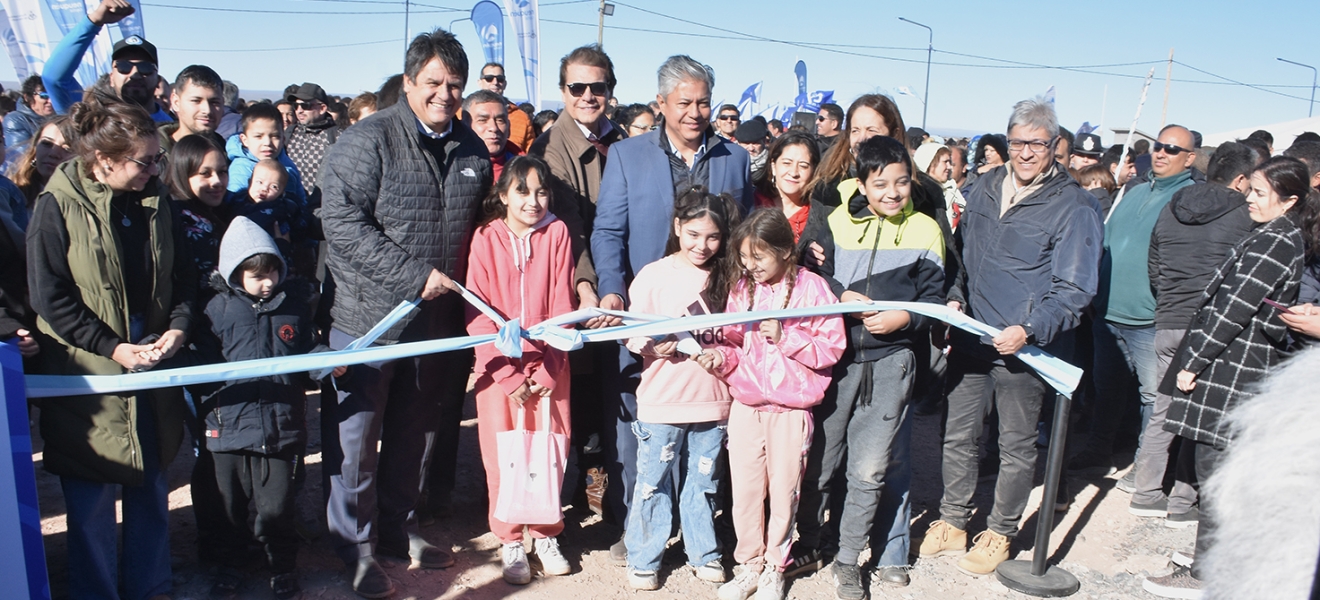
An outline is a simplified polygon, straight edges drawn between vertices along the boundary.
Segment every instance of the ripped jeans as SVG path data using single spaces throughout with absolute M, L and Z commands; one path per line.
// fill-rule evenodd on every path
M 640 572 L 657 572 L 672 530 L 673 498 L 676 489 L 680 490 L 679 508 L 684 544 L 690 566 L 702 566 L 721 558 L 714 527 L 714 517 L 718 478 L 717 463 L 724 444 L 726 429 L 724 421 L 687 424 L 662 424 L 634 421 L 631 426 L 638 441 L 637 476 L 625 535 L 629 570 Z M 675 472 L 683 477 L 681 485 L 675 485 Z M 683 460 L 676 471 L 674 460 Z

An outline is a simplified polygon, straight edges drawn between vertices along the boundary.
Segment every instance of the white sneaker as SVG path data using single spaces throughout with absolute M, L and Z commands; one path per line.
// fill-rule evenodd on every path
M 758 581 L 758 588 L 755 595 L 755 600 L 784 600 L 785 596 L 784 583 L 784 578 L 782 573 L 772 565 L 767 564 L 764 569 Z
M 556 537 L 534 538 L 534 550 L 541 563 L 543 572 L 548 575 L 566 575 L 571 573 L 571 566 L 561 552 Z
M 722 585 L 718 590 L 718 600 L 747 600 L 758 590 L 758 579 L 761 574 L 757 569 L 748 566 L 744 566 L 736 577 L 731 581 Z
M 525 585 L 531 582 L 532 574 L 522 542 L 503 544 L 502 550 L 503 578 L 507 583 L 514 585 Z
M 696 577 L 701 580 L 713 583 L 723 583 L 727 581 L 727 576 L 726 572 L 718 560 L 714 560 L 707 564 L 699 566 L 693 566 Z
M 632 589 L 646 591 L 652 591 L 660 589 L 657 573 L 653 571 L 638 571 L 628 570 L 628 581 L 629 585 Z

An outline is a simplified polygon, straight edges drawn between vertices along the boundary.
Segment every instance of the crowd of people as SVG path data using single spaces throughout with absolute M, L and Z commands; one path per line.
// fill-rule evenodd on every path
M 326 524 L 353 591 L 365 598 L 389 597 L 395 587 L 377 557 L 396 557 L 428 570 L 451 567 L 455 559 L 422 535 L 421 525 L 451 512 L 463 405 L 472 375 L 490 530 L 500 541 L 503 576 L 511 585 L 531 582 L 533 557 L 544 575 L 566 575 L 574 569 L 558 543 L 564 521 L 513 523 L 502 507 L 498 434 L 525 426 L 569 437 L 573 465 L 564 498 L 579 498 L 622 532 L 608 553 L 632 590 L 661 589 L 661 557 L 678 527 L 689 567 L 724 600 L 783 599 L 787 579 L 829 567 L 839 599 L 866 598 L 868 581 L 908 586 L 912 561 L 952 555 L 968 576 L 987 576 L 1012 555 L 1048 430 L 1055 392 L 1015 355 L 1029 344 L 1086 369 L 1068 471 L 1079 477 L 1111 475 L 1136 455 L 1117 488 L 1131 494 L 1130 512 L 1177 527 L 1198 526 L 1196 546 L 1173 555 L 1174 572 L 1145 580 L 1146 589 L 1165 598 L 1201 598 L 1202 561 L 1217 540 L 1216 496 L 1199 494 L 1237 438 L 1228 418 L 1290 354 L 1320 336 L 1320 136 L 1305 134 L 1277 157 L 1268 133 L 1207 149 L 1188 127 L 1166 125 L 1155 140 L 1104 149 L 1099 136 L 1061 129 L 1051 103 L 1031 98 L 1011 107 L 1005 132 L 949 141 L 907 126 L 892 99 L 875 93 L 819 109 L 814 132 L 711 104 L 715 72 L 690 56 L 672 56 L 658 67 L 655 102 L 619 105 L 615 66 L 599 45 L 576 48 L 558 64 L 562 113 L 509 102 L 503 65 L 483 64 L 470 94 L 468 53 L 442 29 L 412 39 L 401 72 L 373 93 L 334 99 L 315 83 L 292 84 L 277 101 L 242 101 L 237 87 L 203 64 L 185 67 L 171 83 L 159 75 L 156 46 L 137 36 L 114 44 L 111 72 L 85 91 L 72 76 L 99 30 L 133 12 L 125 0 L 104 0 L 55 48 L 43 74 L 24 80 L 16 109 L 4 116 L 7 178 L 0 178 L 0 336 L 16 344 L 31 374 L 104 375 L 346 349 L 406 300 L 420 306 L 376 339 L 377 345 L 497 333 L 510 318 L 527 328 L 580 307 L 605 309 L 580 327 L 617 327 L 622 310 L 666 317 L 807 308 L 841 302 L 900 301 L 948 305 L 1002 332 L 981 338 L 905 309 L 780 319 L 591 345 L 570 353 L 538 341 L 335 367 L 322 380 L 296 373 L 145 391 L 46 399 L 38 404 L 46 470 L 59 476 L 68 512 L 69 592 L 74 598 L 168 598 L 172 588 L 165 468 L 188 439 L 196 459 L 190 482 L 200 561 L 213 567 L 213 593 L 230 597 L 260 568 L 279 599 L 299 596 L 297 514 L 308 441 L 306 391 L 320 390 Z M 912 423 L 921 414 L 943 419 L 939 519 L 911 543 Z M 985 530 L 968 535 L 978 479 L 996 478 Z M 463 288 L 487 302 L 499 319 L 464 301 Z M 1068 510 L 1067 486 L 1041 510 Z M 116 497 L 122 495 L 123 533 L 116 528 Z

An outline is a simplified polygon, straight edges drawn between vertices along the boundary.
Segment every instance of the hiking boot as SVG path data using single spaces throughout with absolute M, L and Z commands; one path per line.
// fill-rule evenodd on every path
M 395 587 L 389 576 L 379 564 L 374 557 L 369 556 L 358 559 L 352 586 L 355 593 L 364 598 L 371 599 L 387 598 L 394 593 Z
M 541 563 L 543 572 L 548 575 L 566 575 L 572 572 L 571 566 L 560 550 L 557 539 L 552 537 L 534 539 L 534 551 Z
M 1133 467 L 1115 484 L 1115 488 L 1125 493 L 1131 494 L 1135 492 L 1135 467 Z
M 652 591 L 660 589 L 657 573 L 653 571 L 635 571 L 629 570 L 627 578 L 630 589 L 645 591 Z
M 784 600 L 785 596 L 784 582 L 784 575 L 776 568 L 772 565 L 766 564 L 758 580 L 758 588 L 755 594 L 755 600 Z
M 795 543 L 791 549 L 791 560 L 784 572 L 784 577 L 794 577 L 820 570 L 825 564 L 824 556 L 819 550 Z
M 603 498 L 606 492 L 608 481 L 607 473 L 603 467 L 589 467 L 586 473 L 586 483 L 585 490 L 589 510 L 598 515 L 603 515 Z
M 832 564 L 831 569 L 836 591 L 836 597 L 840 600 L 862 600 L 865 596 L 865 589 L 862 584 L 860 570 L 857 565 L 847 565 L 837 561 Z
M 938 520 L 931 524 L 921 544 L 919 551 L 919 557 L 926 558 L 953 555 L 959 555 L 965 553 L 967 545 L 967 538 L 966 531 L 959 529 L 944 521 Z
M 727 575 L 719 560 L 715 560 L 704 565 L 698 566 L 693 566 L 696 577 L 701 580 L 713 583 L 723 583 L 727 581 Z
M 742 566 L 734 579 L 720 586 L 717 593 L 719 600 L 746 600 L 758 590 L 758 580 L 762 571 L 752 566 Z
M 975 576 L 983 576 L 994 572 L 997 566 L 1009 558 L 1010 538 L 986 529 L 974 538 L 972 548 L 957 564 L 957 568 L 964 573 Z
M 910 585 L 910 577 L 907 568 L 900 566 L 884 566 L 876 569 L 873 581 L 880 581 L 892 585 L 902 587 Z
M 1167 528 L 1180 529 L 1199 524 L 1199 509 L 1195 507 L 1191 507 L 1188 511 L 1180 513 L 1168 513 L 1164 523 Z
M 297 578 L 293 573 L 284 573 L 272 577 L 270 581 L 270 586 L 273 593 L 278 600 L 292 600 L 300 595 L 301 589 L 298 583 Z
M 513 585 L 525 585 L 531 582 L 532 572 L 522 542 L 505 543 L 501 550 L 503 580 Z
M 611 561 L 617 566 L 627 566 L 628 553 L 624 537 L 622 535 L 619 540 L 609 548 L 609 556 Z
M 1188 568 L 1190 569 L 1195 560 L 1195 548 L 1179 551 L 1175 551 L 1170 558 L 1170 562 L 1177 566 Z
M 1151 503 L 1139 503 L 1135 501 L 1130 502 L 1128 510 L 1129 513 L 1140 517 L 1163 518 L 1168 516 L 1167 508 L 1168 502 L 1167 498 L 1161 498 L 1159 501 Z
M 1142 586 L 1144 590 L 1159 597 L 1166 598 L 1190 600 L 1199 600 L 1202 596 L 1201 581 L 1191 575 L 1190 569 L 1183 567 L 1176 567 L 1173 572 L 1168 575 L 1157 577 L 1149 577 L 1144 580 Z

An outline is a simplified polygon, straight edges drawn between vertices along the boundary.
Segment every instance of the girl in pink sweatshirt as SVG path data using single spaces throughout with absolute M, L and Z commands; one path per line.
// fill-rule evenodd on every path
M 671 532 L 675 490 L 680 489 L 679 510 L 687 559 L 698 578 L 718 583 L 726 580 L 714 527 L 713 506 L 719 485 L 717 464 L 724 440 L 731 399 L 726 384 L 691 357 L 718 345 L 723 338 L 723 328 L 712 327 L 654 339 L 646 337 L 628 339 L 627 348 L 645 358 L 637 395 L 638 414 L 631 427 L 638 440 L 636 482 L 624 540 L 628 551 L 628 583 L 633 589 L 654 590 L 659 588 L 657 572 Z M 632 311 L 671 317 L 694 316 L 724 310 L 730 274 L 726 246 L 740 209 L 729 195 L 712 195 L 699 186 L 678 195 L 665 257 L 640 269 L 629 289 Z M 676 486 L 671 474 L 676 460 L 685 464 L 682 486 Z
M 517 157 L 506 165 L 485 206 L 485 222 L 476 229 L 470 248 L 466 286 L 506 319 L 519 319 L 523 329 L 573 310 L 572 278 L 575 264 L 571 254 L 571 239 L 565 225 L 549 212 L 549 168 L 535 157 Z M 516 411 L 523 410 L 528 429 L 547 430 L 568 435 L 570 431 L 568 358 L 565 352 L 523 339 L 521 359 L 505 358 L 491 343 L 475 348 L 475 390 L 480 448 L 487 477 L 490 530 L 502 541 L 503 579 L 512 584 L 528 584 L 532 577 L 523 545 L 524 526 L 532 533 L 535 551 L 548 575 L 564 575 L 571 570 L 554 537 L 563 531 L 563 521 L 549 525 L 528 525 L 502 522 L 494 517 L 500 486 L 496 434 L 514 429 Z M 500 328 L 490 319 L 469 305 L 467 329 L 471 335 L 493 334 Z M 540 402 L 550 402 L 550 423 L 536 423 Z
M 755 592 L 758 600 L 784 598 L 783 572 L 788 560 L 801 481 L 812 437 L 813 422 L 810 407 L 820 403 L 830 382 L 830 370 L 844 352 L 847 336 L 841 315 L 762 321 L 725 328 L 724 344 L 697 359 L 726 380 L 734 400 L 728 420 L 729 458 L 733 498 L 733 519 L 738 541 L 733 557 L 742 567 L 740 574 L 719 589 L 720 600 L 744 600 Z M 728 296 L 727 311 L 760 311 L 834 304 L 837 300 L 824 279 L 797 265 L 796 244 L 791 227 L 781 210 L 764 208 L 753 213 L 735 232 L 733 243 L 744 271 Z M 764 508 L 768 496 L 770 513 L 767 521 Z

